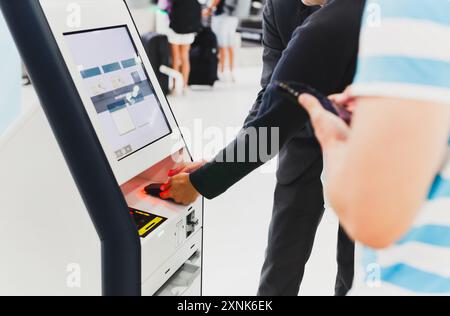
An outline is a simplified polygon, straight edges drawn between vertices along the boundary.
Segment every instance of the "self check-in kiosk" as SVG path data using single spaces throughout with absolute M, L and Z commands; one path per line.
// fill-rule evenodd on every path
M 0 0 L 1 7 L 29 73 L 42 106 L 30 109 L 0 141 L 1 202 L 2 210 L 0 225 L 0 294 L 99 295 L 201 295 L 202 268 L 203 203 L 201 199 L 189 206 L 183 206 L 148 195 L 144 189 L 148 184 L 165 182 L 168 171 L 191 158 L 173 113 L 160 88 L 126 4 L 124 0 Z

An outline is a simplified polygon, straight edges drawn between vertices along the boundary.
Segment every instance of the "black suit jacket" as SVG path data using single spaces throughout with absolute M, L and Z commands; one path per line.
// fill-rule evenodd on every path
M 262 90 L 259 94 L 256 102 L 245 121 L 246 124 L 255 119 L 261 105 L 262 98 L 268 85 L 271 81 L 273 73 L 279 62 L 292 37 L 294 31 L 305 22 L 308 17 L 320 8 L 319 6 L 312 7 L 306 6 L 299 0 L 268 0 L 264 10 L 264 17 L 263 44 L 264 48 L 263 59 L 263 71 L 261 81 Z M 279 151 L 279 166 L 277 174 L 278 183 L 287 184 L 295 180 L 317 159 L 321 156 L 321 151 L 320 146 L 315 139 L 312 130 L 309 128 L 302 131 L 300 129 L 296 136 L 286 145 Z
M 295 28 L 295 21 L 287 22 L 294 12 L 298 23 L 299 16 L 311 14 L 299 10 L 302 6 L 299 0 L 268 0 L 265 11 L 264 67 L 262 84 L 265 89 L 270 81 L 297 82 L 306 84 L 326 95 L 343 91 L 352 81 L 355 73 L 361 20 L 365 0 L 329 0 L 324 7 L 308 17 L 300 27 L 296 28 L 290 41 L 288 32 Z M 298 126 L 296 134 L 292 138 L 285 135 L 289 141 L 281 148 L 278 181 L 286 184 L 298 178 L 321 154 L 320 148 L 311 131 L 306 113 L 299 107 L 286 112 L 286 126 L 295 121 Z M 195 188 L 206 198 L 215 198 L 245 176 L 263 164 L 265 161 L 247 162 L 235 161 L 226 155 L 235 152 L 235 148 L 246 142 L 246 138 L 241 134 L 211 162 L 192 174 L 190 178 Z M 258 98 L 256 104 L 247 121 L 246 127 L 280 127 L 281 133 L 285 133 L 281 116 L 274 117 L 272 123 L 270 116 L 258 117 L 257 111 L 261 105 L 268 107 L 266 103 L 274 102 L 273 107 L 283 105 L 263 91 Z M 283 41 L 288 41 L 287 47 L 278 58 L 276 57 L 283 45 Z M 275 68 L 270 72 L 270 65 Z M 284 36 L 277 35 L 283 32 Z

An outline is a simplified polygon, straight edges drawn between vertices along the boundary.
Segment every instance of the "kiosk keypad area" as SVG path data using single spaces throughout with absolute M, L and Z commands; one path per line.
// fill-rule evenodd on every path
M 139 236 L 142 238 L 146 237 L 158 227 L 168 219 L 160 216 L 159 216 L 146 212 L 131 208 L 130 209 L 130 215 L 132 215 L 138 229 Z

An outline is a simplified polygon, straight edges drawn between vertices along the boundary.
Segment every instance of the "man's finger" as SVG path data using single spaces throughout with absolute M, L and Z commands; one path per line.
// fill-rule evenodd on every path
M 322 113 L 324 110 L 320 102 L 313 96 L 309 94 L 302 94 L 299 98 L 299 103 L 306 109 L 309 114 L 311 119 L 313 119 Z
M 174 197 L 172 195 L 170 191 L 171 190 L 167 190 L 160 193 L 160 198 L 166 200 Z
M 186 167 L 185 165 L 181 165 L 171 170 L 169 170 L 168 175 L 170 177 L 171 177 L 178 174 L 183 171 Z
M 337 94 L 331 95 L 327 98 L 337 105 L 339 105 L 341 106 L 346 104 L 350 100 L 349 96 L 343 93 L 339 94 Z
M 170 189 L 170 188 L 172 185 L 172 178 L 169 178 L 166 183 L 163 184 L 160 189 L 161 191 L 165 191 L 169 189 Z

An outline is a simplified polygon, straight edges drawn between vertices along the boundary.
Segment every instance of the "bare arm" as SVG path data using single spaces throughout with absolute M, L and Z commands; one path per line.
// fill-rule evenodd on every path
M 302 104 L 309 103 L 308 107 L 319 138 L 322 144 L 327 165 L 327 188 L 330 201 L 349 234 L 355 239 L 373 248 L 383 248 L 389 246 L 403 236 L 410 227 L 425 199 L 434 178 L 441 165 L 448 141 L 450 121 L 450 106 L 442 104 L 389 98 L 361 98 L 356 100 L 352 129 L 347 129 L 335 118 L 312 105 L 311 100 L 303 100 Z M 340 132 L 330 130 L 336 127 Z
M 210 5 L 210 7 L 214 8 L 218 6 L 221 1 L 224 1 L 222 0 L 213 0 Z
M 211 15 L 211 14 L 216 8 L 220 3 L 220 2 L 224 0 L 213 0 L 208 7 L 208 8 L 205 9 L 204 15 L 207 16 Z

